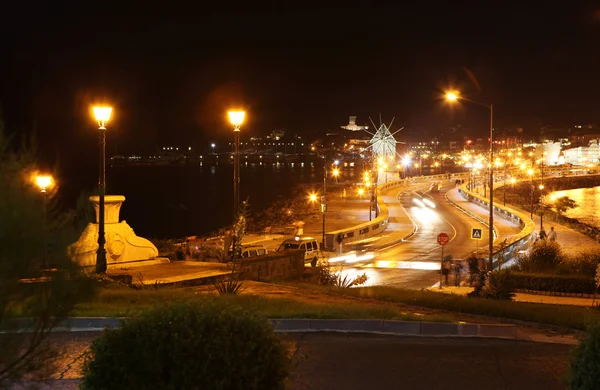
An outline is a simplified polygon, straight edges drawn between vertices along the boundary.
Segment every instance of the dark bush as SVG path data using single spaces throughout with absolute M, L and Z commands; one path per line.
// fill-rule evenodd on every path
M 510 270 L 500 270 L 498 271 L 489 273 L 487 281 L 482 291 L 482 296 L 489 299 L 512 300 L 514 296 L 515 286 L 515 282 L 512 277 L 512 274 Z
M 571 267 L 572 272 L 575 273 L 592 277 L 594 277 L 596 273 L 596 269 L 600 261 L 600 253 L 591 251 L 584 251 L 580 255 L 569 262 L 568 263 Z
M 532 274 L 528 273 L 512 272 L 510 277 L 514 282 L 514 287 L 518 289 L 522 289 L 553 292 L 576 293 L 594 293 L 596 288 L 595 282 L 594 278 L 581 275 L 567 275 L 545 274 Z
M 595 390 L 600 389 L 600 370 L 597 368 L 600 367 L 600 327 L 596 326 L 589 329 L 588 330 L 584 339 L 575 350 L 571 364 L 568 382 L 569 389 L 586 390 Z
M 517 261 L 517 270 L 524 272 L 554 272 L 556 268 L 561 262 L 565 261 L 565 257 L 559 244 L 555 242 L 537 241 L 533 246 L 528 254 L 521 256 Z
M 211 300 L 204 300 L 199 302 L 166 306 L 147 311 L 140 316 L 127 321 L 119 328 L 105 331 L 93 342 L 90 355 L 84 365 L 83 389 L 283 389 L 289 368 L 286 350 L 265 319 L 245 311 L 241 308 Z

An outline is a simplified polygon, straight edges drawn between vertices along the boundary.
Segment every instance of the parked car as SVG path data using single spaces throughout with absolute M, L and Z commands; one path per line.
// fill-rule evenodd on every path
M 265 248 L 261 245 L 247 245 L 242 247 L 241 257 L 244 258 L 260 256 L 268 254 L 268 252 L 266 248 Z
M 318 253 L 319 247 L 317 242 L 314 238 L 306 237 L 297 237 L 292 239 L 288 239 L 282 242 L 277 251 L 278 252 L 283 252 L 289 250 L 294 250 L 299 249 L 304 251 L 304 263 L 310 263 L 314 268 L 317 264 L 318 258 Z

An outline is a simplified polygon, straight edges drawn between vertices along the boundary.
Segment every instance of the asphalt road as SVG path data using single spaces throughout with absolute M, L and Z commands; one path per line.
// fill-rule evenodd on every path
M 439 281 L 439 270 L 442 251 L 437 239 L 438 233 L 445 232 L 450 236 L 450 242 L 444 247 L 444 256 L 451 254 L 454 259 L 464 259 L 477 250 L 477 246 L 486 247 L 488 242 L 488 228 L 452 204 L 445 197 L 446 192 L 455 188 L 454 184 L 447 184 L 438 193 L 430 194 L 434 201 L 435 208 L 418 206 L 413 200 L 414 196 L 413 191 L 426 191 L 431 183 L 414 183 L 410 190 L 397 193 L 397 200 L 417 226 L 416 234 L 407 240 L 382 251 L 376 252 L 374 258 L 345 267 L 343 272 L 351 276 L 366 273 L 369 278 L 367 285 L 388 285 L 407 288 L 417 289 L 429 287 Z M 506 221 L 497 219 L 495 224 L 499 231 L 500 240 L 517 233 L 520 229 L 515 225 Z M 481 228 L 483 233 L 482 241 L 471 240 L 471 228 Z
M 356 334 L 311 333 L 300 336 L 292 386 L 292 390 L 379 389 L 489 389 L 564 389 L 563 379 L 567 369 L 571 346 L 507 340 L 451 338 L 425 338 Z
M 540 343 L 521 341 L 473 338 L 435 338 L 318 332 L 301 334 L 283 334 L 293 359 L 291 376 L 288 388 L 292 390 L 379 389 L 542 389 L 548 390 L 565 388 L 562 381 L 566 373 L 572 346 L 561 344 Z M 48 382 L 31 381 L 21 385 L 34 385 L 42 389 L 76 389 L 82 373 L 81 366 L 91 342 L 97 336 L 97 332 L 54 333 L 50 339 L 63 347 L 63 353 L 54 361 L 48 363 L 53 366 Z M 12 389 L 23 389 L 19 384 Z

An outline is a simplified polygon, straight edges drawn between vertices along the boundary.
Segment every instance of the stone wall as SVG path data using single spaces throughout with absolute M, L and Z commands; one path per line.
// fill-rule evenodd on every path
M 262 281 L 268 281 L 300 278 L 304 271 L 304 251 L 297 250 L 282 252 L 276 252 L 263 256 L 241 259 L 241 268 L 237 268 L 241 271 L 241 278 L 249 280 Z

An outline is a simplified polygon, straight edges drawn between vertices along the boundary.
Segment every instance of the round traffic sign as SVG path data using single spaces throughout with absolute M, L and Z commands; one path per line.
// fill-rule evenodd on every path
M 440 233 L 437 237 L 437 243 L 443 246 L 449 243 L 450 239 L 447 233 Z

